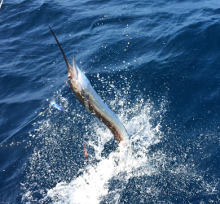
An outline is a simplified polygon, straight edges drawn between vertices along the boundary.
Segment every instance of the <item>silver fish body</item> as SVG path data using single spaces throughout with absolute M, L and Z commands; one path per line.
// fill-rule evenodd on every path
M 115 138 L 119 143 L 122 142 L 124 146 L 128 144 L 128 139 L 127 132 L 125 128 L 119 119 L 108 107 L 101 99 L 91 85 L 89 81 L 83 72 L 77 67 L 74 56 L 73 59 L 73 65 L 70 64 L 67 59 L 56 37 L 51 28 L 50 29 L 62 53 L 67 66 L 69 81 L 71 87 L 77 98 L 83 105 L 86 109 L 89 112 L 93 114 L 101 121 L 106 125 L 113 134 Z

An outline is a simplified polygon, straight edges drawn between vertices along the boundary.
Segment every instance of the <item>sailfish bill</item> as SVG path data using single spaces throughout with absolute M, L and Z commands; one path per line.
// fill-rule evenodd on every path
M 89 81 L 85 75 L 78 67 L 75 61 L 75 57 L 73 57 L 73 64 L 71 65 L 67 59 L 61 46 L 54 33 L 51 28 L 52 27 L 49 27 L 61 51 L 65 61 L 67 67 L 68 73 L 69 83 L 71 87 L 77 98 L 86 109 L 88 112 L 93 114 L 101 121 L 107 126 L 114 136 L 117 141 L 124 147 L 128 145 L 128 137 L 127 132 L 125 128 L 119 119 L 108 107 L 101 99 L 91 85 Z

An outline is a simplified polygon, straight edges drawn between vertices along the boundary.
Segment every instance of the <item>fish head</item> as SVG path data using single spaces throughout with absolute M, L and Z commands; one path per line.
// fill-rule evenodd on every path
M 71 87 L 74 92 L 74 93 L 78 94 L 76 93 L 81 93 L 82 91 L 81 82 L 80 84 L 79 77 L 79 69 L 75 62 L 75 57 L 73 57 L 73 64 L 72 66 L 69 62 L 67 67 L 68 73 L 68 75 L 69 83 Z
M 68 74 L 69 82 L 70 86 L 75 94 L 77 98 L 86 108 L 90 113 L 89 104 L 89 94 L 88 90 L 90 87 L 91 86 L 89 81 L 85 75 L 78 67 L 75 61 L 75 57 L 73 57 L 73 65 L 71 65 L 67 59 L 63 50 L 56 36 L 50 26 L 49 27 L 61 51 L 63 56 L 66 63 Z
M 73 57 L 73 65 L 71 65 L 67 66 L 68 72 L 69 83 L 78 100 L 82 103 L 88 112 L 90 112 L 89 105 L 89 91 L 88 91 L 90 87 L 91 86 L 89 81 L 85 75 L 78 67 L 75 61 L 75 57 Z

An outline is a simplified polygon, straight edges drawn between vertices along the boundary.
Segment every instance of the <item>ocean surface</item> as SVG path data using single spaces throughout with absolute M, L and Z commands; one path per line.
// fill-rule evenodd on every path
M 33 203 L 104 204 L 177 203 L 190 203 L 194 204 L 211 203 L 220 203 L 220 1 L 212 0 L 188 0 L 126 1 L 106 0 L 102 1 L 74 0 L 54 1 L 40 0 L 35 1 L 19 0 L 4 0 L 0 12 L 0 203 Z M 94 88 L 103 100 L 118 116 L 127 129 L 131 145 L 131 155 L 126 159 L 121 159 L 118 145 L 110 131 L 81 105 L 69 88 L 66 65 L 62 55 L 48 27 L 53 29 L 71 64 L 74 55 L 78 65 L 85 73 Z M 63 112 L 50 105 L 53 101 L 61 107 Z M 85 156 L 84 146 L 88 154 L 88 161 Z

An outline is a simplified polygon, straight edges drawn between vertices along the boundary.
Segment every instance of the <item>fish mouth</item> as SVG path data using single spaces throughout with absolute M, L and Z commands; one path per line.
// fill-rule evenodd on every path
M 77 77 L 76 70 L 73 68 L 74 67 L 69 64 L 69 66 L 67 66 L 68 74 L 68 78 L 71 79 L 77 79 Z

